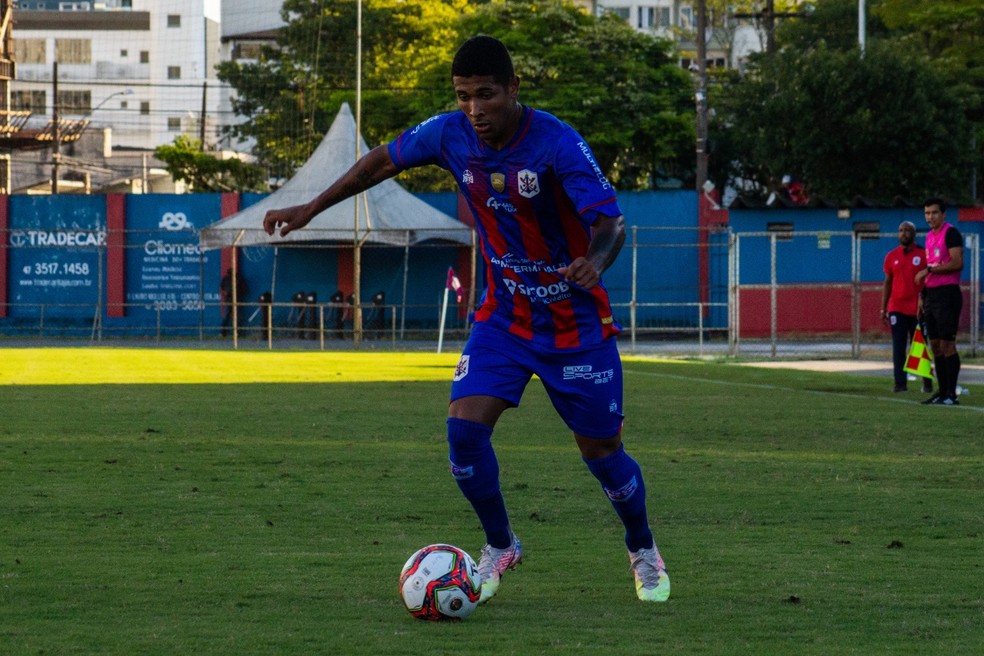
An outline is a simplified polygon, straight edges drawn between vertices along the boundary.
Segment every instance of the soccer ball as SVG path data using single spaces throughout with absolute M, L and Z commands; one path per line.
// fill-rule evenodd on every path
M 417 550 L 407 561 L 400 574 L 400 595 L 407 609 L 415 618 L 433 621 L 464 619 L 475 610 L 481 595 L 481 580 L 477 564 L 465 551 L 449 544 L 433 544 Z

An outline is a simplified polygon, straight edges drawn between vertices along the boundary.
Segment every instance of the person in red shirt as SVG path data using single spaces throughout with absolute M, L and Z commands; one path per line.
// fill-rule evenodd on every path
M 922 284 L 916 282 L 916 274 L 926 268 L 926 253 L 924 248 L 915 242 L 916 229 L 914 223 L 905 220 L 898 227 L 899 245 L 887 254 L 884 263 L 885 278 L 882 292 L 881 319 L 891 329 L 894 382 L 894 392 L 907 392 L 907 374 L 903 369 L 917 322 L 918 302 Z M 933 393 L 932 379 L 926 378 L 923 382 L 923 393 Z

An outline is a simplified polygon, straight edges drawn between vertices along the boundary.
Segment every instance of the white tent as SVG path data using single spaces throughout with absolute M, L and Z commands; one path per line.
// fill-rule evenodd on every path
M 266 210 L 288 207 L 305 203 L 314 198 L 352 166 L 356 160 L 356 124 L 348 104 L 343 104 L 324 139 L 310 158 L 285 185 L 257 203 L 227 218 L 204 227 L 199 235 L 202 249 L 236 246 L 277 245 L 300 241 L 338 241 L 406 246 L 429 240 L 440 240 L 465 245 L 472 244 L 470 228 L 409 193 L 392 179 L 384 181 L 359 196 L 358 228 L 356 224 L 355 198 L 350 198 L 320 213 L 305 228 L 293 232 L 284 237 L 267 235 L 261 227 Z M 370 149 L 359 135 L 360 153 L 365 154 Z

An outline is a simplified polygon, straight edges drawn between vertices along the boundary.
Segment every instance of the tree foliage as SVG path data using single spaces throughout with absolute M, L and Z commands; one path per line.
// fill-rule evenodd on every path
M 786 20 L 778 31 L 779 52 L 754 56 L 744 78 L 734 74 L 712 92 L 712 104 L 718 114 L 711 127 L 714 150 L 711 173 L 719 184 L 737 180 L 751 184 L 763 195 L 776 188 L 782 175 L 790 174 L 806 182 L 813 196 L 844 202 L 858 195 L 889 202 L 897 195 L 909 200 L 939 193 L 956 200 L 970 200 L 972 172 L 981 154 L 973 150 L 977 101 L 971 85 L 954 83 L 955 59 L 941 54 L 954 49 L 932 48 L 927 44 L 972 39 L 965 36 L 949 38 L 942 34 L 954 23 L 939 19 L 920 40 L 928 47 L 914 45 L 914 27 L 923 14 L 914 10 L 948 6 L 958 16 L 970 21 L 966 0 L 876 2 L 869 18 L 865 53 L 857 47 L 857 0 L 824 0 L 809 17 Z
M 370 144 L 384 143 L 407 127 L 435 113 L 456 109 L 450 86 L 450 63 L 454 50 L 466 37 L 481 33 L 497 36 L 511 49 L 522 82 L 521 100 L 570 122 L 589 141 L 605 171 L 623 188 L 646 188 L 668 178 L 690 178 L 693 174 L 694 123 L 691 79 L 675 65 L 670 42 L 639 33 L 615 18 L 596 18 L 568 0 L 512 0 L 477 3 L 460 0 L 365 0 L 363 10 L 363 133 Z M 254 153 L 277 175 L 289 175 L 316 147 L 344 99 L 354 104 L 355 61 L 355 0 L 285 0 L 284 11 L 289 21 L 275 48 L 265 48 L 260 62 L 223 64 L 219 76 L 236 89 L 235 111 L 247 119 L 233 129 L 237 137 L 255 139 Z M 413 188 L 439 188 L 450 184 L 445 174 L 419 170 L 403 174 L 401 180 Z
M 164 162 L 168 172 L 174 180 L 188 183 L 193 192 L 256 191 L 267 191 L 266 172 L 263 167 L 247 163 L 235 158 L 229 159 L 220 159 L 202 150 L 200 141 L 181 134 L 172 144 L 156 147 L 154 156 Z

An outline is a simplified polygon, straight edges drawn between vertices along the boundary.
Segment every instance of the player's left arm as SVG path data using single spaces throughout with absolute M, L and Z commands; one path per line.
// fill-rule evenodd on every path
M 599 283 L 603 272 L 613 263 L 621 249 L 626 237 L 624 219 L 621 215 L 615 217 L 600 215 L 591 226 L 591 237 L 586 254 L 575 259 L 569 266 L 558 269 L 558 273 L 564 276 L 566 281 L 573 283 L 584 289 L 591 289 Z

